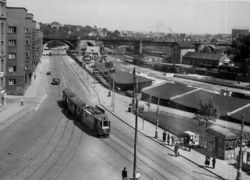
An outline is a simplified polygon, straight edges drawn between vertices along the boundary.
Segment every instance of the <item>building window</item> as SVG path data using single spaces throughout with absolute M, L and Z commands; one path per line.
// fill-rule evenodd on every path
M 29 45 L 29 41 L 26 40 L 25 43 L 27 45 Z
M 16 27 L 14 26 L 9 26 L 8 31 L 10 33 L 16 33 Z
M 1 70 L 0 68 L 1 72 L 4 72 L 4 60 L 2 58 L 1 62 L 1 66 L 0 64 Z
M 25 28 L 25 33 L 29 33 L 29 28 Z
M 4 32 L 4 23 L 1 23 L 1 34 L 5 33 Z
M 9 40 L 8 42 L 8 46 L 11 47 L 16 47 L 16 40 Z
M 16 83 L 16 79 L 9 79 L 8 83 L 9 85 L 9 86 L 17 84 Z
M 8 72 L 16 72 L 16 66 L 11 66 L 9 67 L 8 68 Z
M 29 54 L 27 53 L 25 53 L 25 58 L 29 58 Z
M 16 59 L 16 53 L 9 53 L 8 55 L 8 59 Z

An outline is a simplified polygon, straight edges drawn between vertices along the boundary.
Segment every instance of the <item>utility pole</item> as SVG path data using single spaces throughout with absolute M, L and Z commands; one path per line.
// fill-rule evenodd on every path
M 114 89 L 115 85 L 114 78 L 112 81 L 112 88 L 111 86 L 112 90 L 112 94 L 111 103 L 112 109 L 114 112 L 115 104 L 115 93 Z
M 159 108 L 160 98 L 158 97 L 157 109 L 156 120 L 156 125 L 155 134 L 155 138 L 158 139 L 158 131 L 159 117 Z
M 133 71 L 134 85 L 134 96 L 133 96 L 135 103 L 135 129 L 134 144 L 134 156 L 133 171 L 133 180 L 136 180 L 136 161 L 137 157 L 136 153 L 137 149 L 136 151 L 137 141 L 137 127 L 138 121 L 137 123 L 138 119 L 138 105 L 137 92 L 138 90 L 136 78 L 135 67 Z
M 242 118 L 241 130 L 240 141 L 240 148 L 239 153 L 238 164 L 238 168 L 236 180 L 241 180 L 242 166 L 242 146 L 243 136 L 243 132 L 244 122 L 245 116 L 243 113 Z

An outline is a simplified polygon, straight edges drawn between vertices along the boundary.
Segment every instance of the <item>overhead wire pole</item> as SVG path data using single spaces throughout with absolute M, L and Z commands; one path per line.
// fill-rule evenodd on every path
M 244 122 L 245 116 L 243 113 L 242 118 L 241 130 L 240 141 L 240 146 L 239 155 L 238 164 L 238 168 L 236 180 L 241 180 L 242 178 L 241 179 L 242 167 L 242 146 L 243 142 L 242 144 L 243 138 L 243 134 Z
M 138 116 L 138 103 L 137 94 L 138 90 L 136 78 L 135 67 L 133 71 L 134 85 L 134 91 L 133 96 L 135 104 L 135 128 L 134 143 L 134 156 L 133 171 L 133 180 L 136 180 L 136 161 L 137 157 L 136 153 L 137 149 L 136 151 L 137 146 L 136 148 L 137 144 L 137 132 Z
M 159 108 L 160 98 L 158 97 L 157 109 L 156 120 L 156 125 L 155 134 L 155 138 L 158 139 L 158 133 L 159 119 Z

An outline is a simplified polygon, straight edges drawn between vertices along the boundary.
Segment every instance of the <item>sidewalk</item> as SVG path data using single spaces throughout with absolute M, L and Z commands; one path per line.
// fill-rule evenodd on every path
M 111 113 L 115 115 L 130 126 L 134 127 L 134 123 L 135 115 L 127 111 L 128 107 L 132 100 L 128 97 L 115 93 L 115 104 L 114 113 L 111 104 L 111 97 L 108 97 L 109 90 L 104 88 L 101 84 L 97 83 L 94 88 L 90 85 L 89 85 L 92 89 L 97 95 L 100 103 Z M 216 164 L 215 169 L 211 169 L 211 162 L 209 167 L 205 167 L 204 162 L 206 157 L 193 149 L 191 151 L 187 151 L 180 148 L 180 156 L 185 159 L 191 162 L 215 175 L 220 179 L 236 179 L 237 173 L 237 169 L 227 161 L 216 159 Z M 148 137 L 162 145 L 161 137 L 162 138 L 163 129 L 159 128 L 158 129 L 159 140 L 154 138 L 155 134 L 155 125 L 148 122 L 138 117 L 138 129 L 139 133 L 143 134 Z M 171 113 L 175 113 L 178 115 L 183 115 L 192 118 L 192 114 L 170 108 L 160 107 L 161 110 L 167 111 L 171 111 Z M 245 172 L 242 172 L 242 179 L 249 179 L 250 175 Z M 84 69 L 76 68 L 79 73 L 88 73 Z M 173 147 L 166 144 L 164 146 L 168 148 L 169 150 L 173 151 Z M 90 81 L 91 82 L 87 81 L 88 84 L 94 81 L 92 77 Z M 151 109 L 156 109 L 156 105 L 153 105 Z M 178 138 L 172 133 L 176 140 Z M 143 103 L 142 101 L 138 103 Z M 83 76 L 80 77 L 83 78 Z
M 32 78 L 31 84 L 30 85 L 23 96 L 8 95 L 6 98 L 7 104 L 4 106 L 0 106 L 0 130 L 7 126 L 6 125 L 6 124 L 10 124 L 10 122 L 14 122 L 14 119 L 9 122 L 4 122 L 6 121 L 13 116 L 23 111 L 26 112 L 25 109 L 28 110 L 26 109 L 32 110 L 31 107 L 33 107 L 34 106 L 29 107 L 27 102 L 25 101 L 31 98 L 42 98 L 40 97 L 39 97 L 41 93 L 41 89 L 43 92 L 46 88 L 44 86 L 46 78 L 45 72 L 46 72 L 49 61 L 42 57 L 41 58 L 41 62 L 37 67 L 34 73 L 35 75 L 36 73 L 36 79 Z M 24 105 L 21 105 L 21 101 L 23 101 Z

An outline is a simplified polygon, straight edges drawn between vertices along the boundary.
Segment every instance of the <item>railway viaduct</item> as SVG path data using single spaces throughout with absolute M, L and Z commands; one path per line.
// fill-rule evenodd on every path
M 88 37 L 90 36 L 85 37 L 69 36 L 70 37 L 56 36 L 44 36 L 43 39 L 43 44 L 53 40 L 60 41 L 68 45 L 69 45 L 70 49 L 75 50 L 80 50 L 80 45 L 82 40 L 87 41 L 95 41 L 102 42 L 103 46 L 112 45 L 127 45 L 134 46 L 134 52 L 137 54 L 142 54 L 142 50 L 143 46 L 157 46 L 172 47 L 172 45 L 177 42 L 169 41 L 159 41 L 144 39 L 135 39 L 128 38 L 130 39 L 123 38 L 113 39 L 109 38 L 97 37 Z M 208 43 L 197 42 L 193 42 L 193 43 L 196 47 L 197 50 L 203 49 L 206 46 L 214 50 L 215 49 L 222 46 L 231 46 L 231 44 Z

